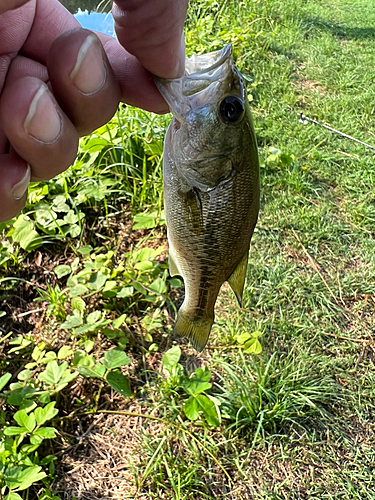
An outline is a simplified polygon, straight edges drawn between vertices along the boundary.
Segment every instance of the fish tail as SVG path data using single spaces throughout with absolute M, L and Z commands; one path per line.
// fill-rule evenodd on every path
M 181 337 L 187 337 L 190 341 L 195 349 L 199 351 L 203 350 L 208 340 L 212 325 L 214 321 L 214 318 L 208 317 L 207 318 L 195 316 L 186 312 L 181 308 L 178 314 L 177 320 L 174 328 L 174 332 Z

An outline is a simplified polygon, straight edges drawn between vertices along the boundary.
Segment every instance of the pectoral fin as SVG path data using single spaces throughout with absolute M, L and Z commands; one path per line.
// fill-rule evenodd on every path
M 169 241 L 169 256 L 168 260 L 169 266 L 169 273 L 171 277 L 175 276 L 179 276 L 183 277 L 180 268 L 179 269 L 177 258 L 174 249 L 173 245 Z
M 229 284 L 236 296 L 240 307 L 242 307 L 242 297 L 247 270 L 248 258 L 248 252 L 246 252 L 239 263 L 236 268 L 231 275 L 227 280 Z
M 180 195 L 183 196 L 184 202 L 187 209 L 188 221 L 188 227 L 199 237 L 203 229 L 203 221 L 202 204 L 199 190 L 194 187 L 192 189 L 184 193 L 180 192 Z

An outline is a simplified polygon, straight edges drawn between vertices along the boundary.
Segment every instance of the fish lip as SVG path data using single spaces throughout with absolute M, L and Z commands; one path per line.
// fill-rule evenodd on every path
M 155 76 L 153 78 L 159 90 L 159 84 L 167 84 L 171 82 L 176 82 L 188 79 L 192 79 L 196 80 L 203 79 L 204 75 L 220 67 L 231 57 L 233 52 L 232 45 L 228 44 L 220 50 L 200 55 L 194 55 L 187 59 L 185 65 L 185 73 L 182 77 L 174 79 L 163 78 Z M 214 58 L 218 58 L 209 66 L 204 61 Z M 201 67 L 200 69 L 195 69 Z
M 155 84 L 161 94 L 169 106 L 170 110 L 177 120 L 183 124 L 186 122 L 185 118 L 192 109 L 192 104 L 189 100 L 213 84 L 218 84 L 225 79 L 226 74 L 233 68 L 232 53 L 232 45 L 228 44 L 220 50 L 200 55 L 194 55 L 186 60 L 186 68 L 185 75 L 176 79 L 165 79 L 155 76 L 153 78 Z M 197 82 L 196 86 L 193 82 Z M 198 82 L 202 82 L 201 86 Z

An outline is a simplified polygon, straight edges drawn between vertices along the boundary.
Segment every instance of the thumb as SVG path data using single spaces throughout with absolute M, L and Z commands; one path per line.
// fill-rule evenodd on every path
M 1 0 L 0 5 L 0 14 L 2 14 L 7 11 L 16 9 L 20 7 L 29 1 L 30 0 Z
M 128 52 L 135 56 L 146 69 L 157 76 L 165 78 L 175 78 L 183 75 L 185 63 L 185 47 L 183 35 L 183 28 L 187 10 L 188 0 L 115 0 L 112 11 L 115 22 L 116 33 L 119 41 Z

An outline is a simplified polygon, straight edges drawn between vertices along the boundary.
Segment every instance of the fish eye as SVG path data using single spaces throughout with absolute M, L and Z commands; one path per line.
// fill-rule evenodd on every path
M 226 96 L 221 102 L 219 106 L 219 113 L 221 118 L 224 123 L 233 123 L 238 122 L 242 118 L 244 111 L 244 105 L 242 101 L 239 97 L 235 96 Z

